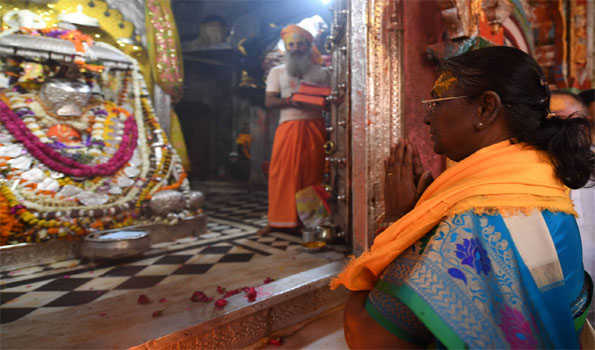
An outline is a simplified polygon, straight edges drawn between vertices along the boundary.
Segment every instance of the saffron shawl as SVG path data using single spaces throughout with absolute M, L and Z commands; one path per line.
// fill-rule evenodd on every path
M 480 213 L 496 211 L 504 215 L 519 212 L 527 213 L 535 209 L 576 214 L 569 196 L 569 191 L 557 177 L 552 164 L 547 154 L 523 143 L 512 144 L 509 140 L 480 149 L 439 176 L 425 191 L 413 210 L 389 227 L 376 237 L 371 249 L 352 261 L 331 283 L 332 290 L 341 285 L 352 291 L 371 290 L 382 272 L 392 261 L 426 234 L 445 217 L 455 215 L 470 210 Z

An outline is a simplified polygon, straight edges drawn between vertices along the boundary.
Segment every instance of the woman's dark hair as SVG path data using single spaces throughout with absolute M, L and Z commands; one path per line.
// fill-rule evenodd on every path
M 590 177 L 595 177 L 595 155 L 590 148 L 591 144 L 590 127 L 588 120 L 581 118 L 563 119 L 549 115 L 550 92 L 547 82 L 541 69 L 534 59 L 522 51 L 511 47 L 495 46 L 471 51 L 443 61 L 441 69 L 452 73 L 457 77 L 459 85 L 468 96 L 477 96 L 485 91 L 491 90 L 498 94 L 507 113 L 508 124 L 515 142 L 524 142 L 548 153 L 554 165 L 556 174 L 565 185 L 574 189 L 582 187 L 587 183 Z
M 590 90 L 585 90 L 583 91 L 578 95 L 581 100 L 584 104 L 588 106 L 590 103 L 595 102 L 595 89 L 588 89 Z

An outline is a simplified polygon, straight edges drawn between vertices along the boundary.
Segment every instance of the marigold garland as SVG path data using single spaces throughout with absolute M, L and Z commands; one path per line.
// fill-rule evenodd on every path
M 10 205 L 8 200 L 1 191 L 0 194 L 0 245 L 5 244 L 14 232 L 22 231 L 22 223 L 16 218 L 10 214 Z
M 117 228 L 125 227 L 134 224 L 135 214 L 124 216 L 117 218 L 108 217 L 91 221 L 90 218 L 81 218 L 81 222 L 73 218 L 71 222 L 58 219 L 39 219 L 36 215 L 20 205 L 10 190 L 4 184 L 0 184 L 0 229 L 2 229 L 0 236 L 0 244 L 4 244 L 11 238 L 17 238 L 24 237 L 26 242 L 31 242 L 40 229 L 45 229 L 49 235 L 63 237 L 68 233 L 60 228 L 64 228 L 79 236 L 89 233 L 89 231 L 83 228 L 79 223 L 88 223 L 90 227 L 94 229 Z M 23 231 L 23 225 L 31 225 L 30 229 Z
M 161 191 L 178 189 L 183 183 L 183 182 L 187 177 L 187 176 L 186 172 L 183 172 L 180 176 L 178 180 L 174 183 L 168 186 L 165 186 L 160 188 L 156 191 L 154 192 L 156 193 Z
M 141 173 L 133 179 L 135 183 L 131 186 L 124 200 L 118 198 L 118 203 L 74 208 L 64 206 L 62 213 L 58 212 L 63 206 L 58 204 L 66 197 L 56 196 L 57 192 L 40 189 L 36 183 L 26 181 L 17 173 L 12 173 L 11 157 L 0 157 L 0 170 L 8 171 L 1 175 L 5 181 L 0 183 L 0 244 L 17 241 L 27 242 L 57 238 L 74 239 L 76 235 L 83 235 L 95 230 L 124 227 L 140 223 L 148 223 L 150 219 L 140 217 L 141 209 L 155 191 L 178 188 L 187 189 L 186 172 L 179 172 L 180 176 L 173 184 L 160 188 L 171 180 L 172 171 L 179 161 L 168 144 L 168 138 L 158 123 L 147 95 L 141 97 L 140 90 L 142 82 L 138 73 L 132 81 L 135 95 L 135 116 L 111 102 L 105 100 L 107 110 L 111 113 L 121 113 L 134 123 L 136 135 L 130 130 L 125 130 L 117 153 L 123 145 L 133 150 L 138 143 L 142 168 Z M 48 167 L 67 176 L 55 179 L 61 188 L 68 184 L 93 193 L 106 178 L 117 177 L 117 172 L 112 175 L 98 174 L 90 174 L 81 182 L 65 171 Z M 2 120 L 2 124 L 14 138 L 25 146 L 29 142 L 15 136 L 26 136 L 30 126 L 23 117 L 20 124 L 9 125 Z M 48 157 L 55 162 L 71 168 L 80 169 L 79 164 L 52 157 Z M 32 150 L 26 147 L 30 157 L 41 161 L 40 157 Z M 45 145 L 46 140 L 42 140 L 38 134 L 34 139 Z M 126 91 L 118 96 L 119 103 L 125 98 Z M 122 172 L 130 158 L 117 170 Z M 45 176 L 50 178 L 50 171 L 45 169 Z M 8 128 L 15 125 L 16 134 Z M 96 120 L 105 121 L 98 116 Z M 87 133 L 94 131 L 87 128 Z

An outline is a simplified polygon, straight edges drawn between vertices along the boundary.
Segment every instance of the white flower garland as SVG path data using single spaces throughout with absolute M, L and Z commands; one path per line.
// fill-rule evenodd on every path
M 139 135 L 138 142 L 138 154 L 141 158 L 140 162 L 141 170 L 125 195 L 101 205 L 79 205 L 65 206 L 65 200 L 44 198 L 18 184 L 21 180 L 18 175 L 9 180 L 3 179 L 12 190 L 16 200 L 29 209 L 33 209 L 32 213 L 37 216 L 41 215 L 45 216 L 50 213 L 58 217 L 68 213 L 73 210 L 80 210 L 79 215 L 91 214 L 97 210 L 113 213 L 114 208 L 119 206 L 123 209 L 129 209 L 129 204 L 136 201 L 143 188 L 150 180 L 147 176 L 151 169 L 150 153 L 154 156 L 155 167 L 160 165 L 168 146 L 165 142 L 165 132 L 160 128 L 153 130 L 156 141 L 155 147 L 150 147 L 147 143 L 147 136 L 141 98 L 142 94 L 148 95 L 146 84 L 143 80 L 137 61 L 130 57 L 132 64 L 132 80 L 134 100 L 134 117 L 136 121 Z M 182 171 L 180 160 L 176 152 L 171 150 L 172 157 L 166 169 L 154 169 L 163 174 L 158 184 L 149 193 L 154 193 L 161 187 L 167 184 L 175 170 Z M 95 121 L 98 125 L 92 129 L 91 135 L 93 139 L 104 139 L 103 135 L 99 136 L 99 132 L 103 129 L 101 124 L 105 122 L 105 118 L 97 116 Z M 42 133 L 40 127 L 30 124 L 32 132 L 44 142 L 49 142 L 47 136 Z M 86 182 L 84 190 L 89 191 L 95 191 L 104 182 L 92 183 Z M 146 104 L 147 112 L 146 118 L 155 118 L 150 101 Z M 112 178 L 112 181 L 124 175 L 124 170 L 128 165 L 116 173 Z M 189 191 L 189 182 L 185 180 L 180 189 L 185 192 Z M 46 174 L 50 171 L 39 162 L 33 166 L 43 170 Z M 61 120 L 56 120 L 57 123 L 65 123 Z M 34 113 L 39 112 L 32 109 Z

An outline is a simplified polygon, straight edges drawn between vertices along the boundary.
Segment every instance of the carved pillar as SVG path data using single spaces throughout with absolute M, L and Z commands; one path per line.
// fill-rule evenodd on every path
M 365 150 L 367 141 L 366 128 L 366 121 L 367 115 L 366 104 L 367 82 L 366 78 L 367 72 L 367 42 L 368 0 L 350 0 L 350 6 L 349 43 L 351 79 L 351 104 L 352 156 L 352 210 L 353 220 L 352 224 L 353 236 L 353 250 L 355 254 L 359 254 L 369 246 L 368 231 L 368 196 L 366 163 L 367 159 Z
M 383 186 L 385 173 L 383 164 L 389 153 L 389 147 L 400 139 L 402 134 L 402 107 L 401 103 L 402 79 L 402 38 L 400 0 L 379 0 L 363 1 L 356 0 L 351 2 L 351 20 L 352 36 L 351 40 L 352 68 L 352 112 L 353 192 L 353 209 L 354 253 L 359 254 L 371 245 L 378 222 L 384 214 Z M 365 77 L 365 81 L 360 81 L 361 77 Z

